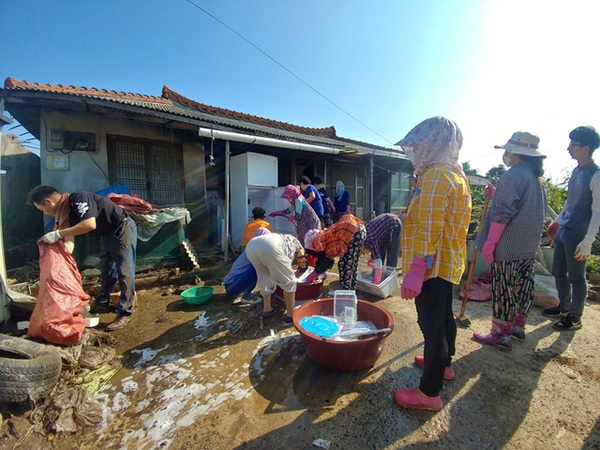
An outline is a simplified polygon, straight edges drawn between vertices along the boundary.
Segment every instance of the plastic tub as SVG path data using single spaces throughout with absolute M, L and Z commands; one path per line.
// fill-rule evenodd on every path
M 336 340 L 318 336 L 303 329 L 299 322 L 303 317 L 320 315 L 333 316 L 334 298 L 326 298 L 305 303 L 296 309 L 293 315 L 294 325 L 299 332 L 306 352 L 315 362 L 330 369 L 345 371 L 353 371 L 367 368 L 373 365 L 379 357 L 383 348 L 385 340 L 391 333 L 394 327 L 394 320 L 392 315 L 386 310 L 379 306 L 363 300 L 357 300 L 357 320 L 362 321 L 371 321 L 378 329 L 391 328 L 388 331 L 363 337 L 353 340 Z
M 193 305 L 199 305 L 207 302 L 212 296 L 214 291 L 214 287 L 210 286 L 197 286 L 184 291 L 180 294 L 184 302 Z
M 295 298 L 296 302 L 302 301 L 313 300 L 321 297 L 322 291 L 323 279 L 317 279 L 309 283 L 304 282 L 298 282 L 296 292 L 296 296 Z M 283 299 L 283 290 L 279 287 L 277 287 L 275 293 L 276 297 Z

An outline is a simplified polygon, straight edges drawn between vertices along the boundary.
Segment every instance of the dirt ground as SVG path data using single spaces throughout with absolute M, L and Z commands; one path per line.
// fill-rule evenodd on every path
M 541 315 L 541 307 L 533 307 L 526 329 L 526 341 L 513 341 L 512 352 L 480 344 L 472 339 L 472 332 L 490 329 L 491 302 L 469 302 L 466 312 L 473 326 L 458 328 L 457 351 L 453 364 L 457 378 L 446 382 L 441 395 L 445 406 L 440 412 L 412 411 L 395 404 L 391 396 L 394 389 L 417 386 L 421 373 L 413 363 L 414 355 L 422 354 L 423 340 L 417 324 L 414 302 L 401 299 L 398 291 L 384 300 L 358 291 L 359 298 L 376 303 L 393 313 L 396 328 L 386 341 L 381 355 L 372 368 L 354 372 L 329 371 L 307 357 L 296 329 L 282 326 L 283 309 L 260 330 L 260 305 L 246 306 L 225 294 L 220 282 L 227 268 L 217 261 L 196 272 L 159 271 L 138 277 L 139 306 L 130 325 L 113 333 L 122 367 L 96 395 L 104 410 L 102 423 L 69 435 L 40 434 L 25 420 L 32 412 L 2 409 L 0 448 L 112 449 L 311 449 L 320 441 L 322 448 L 351 449 L 453 448 L 462 449 L 600 449 L 600 302 L 587 301 L 582 329 L 570 333 L 552 329 L 552 320 Z M 200 280 L 216 287 L 214 297 L 205 305 L 191 306 L 182 302 L 178 292 Z M 335 273 L 324 282 L 323 294 L 339 286 Z M 115 316 L 105 313 L 97 329 L 102 330 Z M 460 301 L 456 297 L 453 309 L 460 310 Z

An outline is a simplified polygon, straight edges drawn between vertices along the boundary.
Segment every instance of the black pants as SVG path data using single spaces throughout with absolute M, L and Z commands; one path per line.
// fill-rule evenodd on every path
M 434 278 L 426 281 L 423 285 L 421 294 L 416 297 L 415 302 L 418 318 L 418 322 L 424 337 L 424 369 L 419 388 L 426 395 L 432 397 L 438 396 L 443 384 L 443 378 L 445 367 L 450 366 L 452 357 L 455 353 L 455 342 L 457 330 L 452 308 L 452 283 L 440 278 Z

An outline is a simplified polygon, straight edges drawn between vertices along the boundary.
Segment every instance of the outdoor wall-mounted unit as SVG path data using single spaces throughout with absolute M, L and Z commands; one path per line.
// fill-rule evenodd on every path
M 51 130 L 50 133 L 49 148 L 65 152 L 76 151 L 81 151 L 96 152 L 96 143 L 95 134 L 93 133 L 75 131 L 55 130 Z

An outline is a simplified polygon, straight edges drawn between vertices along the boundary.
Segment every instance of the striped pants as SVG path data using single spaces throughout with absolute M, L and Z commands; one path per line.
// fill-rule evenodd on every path
M 493 307 L 493 317 L 499 320 L 513 323 L 517 314 L 523 314 L 527 315 L 533 304 L 534 280 L 534 258 L 511 261 L 494 261 L 491 266 L 491 274 L 492 278 L 491 283 Z

